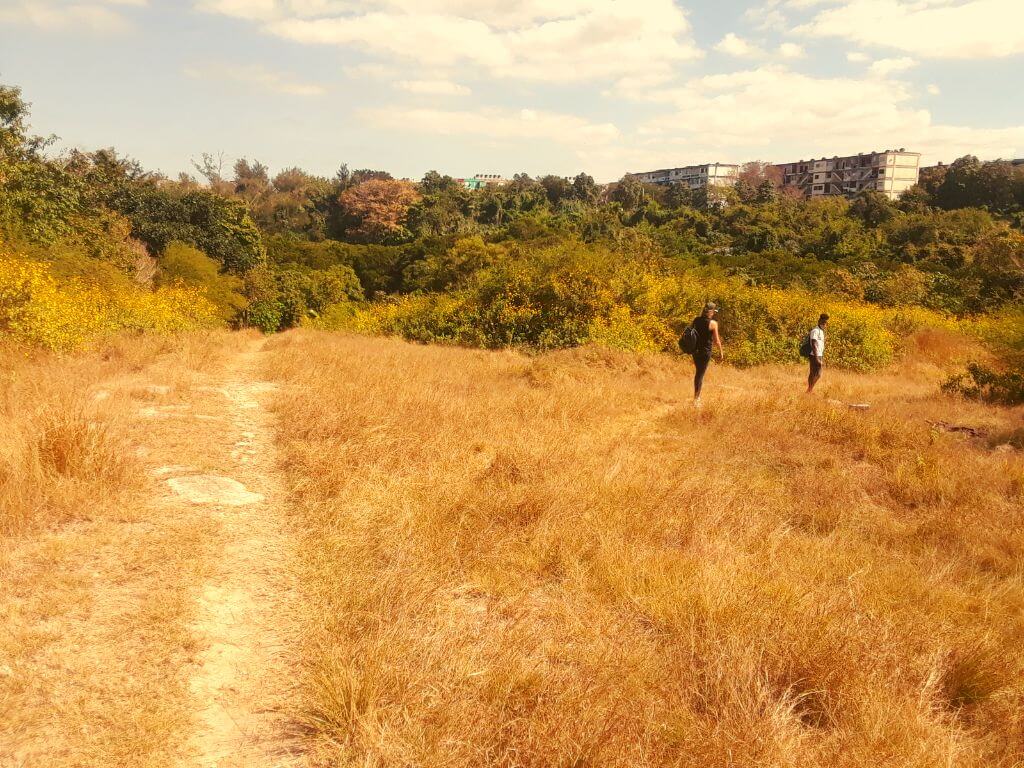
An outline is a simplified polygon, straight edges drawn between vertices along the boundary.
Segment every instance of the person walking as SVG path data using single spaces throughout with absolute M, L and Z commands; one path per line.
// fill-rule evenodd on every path
M 696 345 L 692 356 L 695 367 L 694 386 L 694 405 L 699 408 L 701 404 L 701 395 L 704 378 L 713 355 L 713 349 L 716 344 L 720 355 L 720 362 L 724 360 L 724 351 L 720 337 L 718 323 L 714 318 L 717 313 L 717 305 L 710 301 L 705 304 L 702 314 L 693 320 L 692 326 L 696 334 Z
M 810 348 L 810 353 L 809 357 L 810 365 L 807 394 L 811 394 L 815 386 L 820 379 L 822 372 L 826 338 L 825 329 L 830 318 L 828 314 L 822 313 L 819 318 L 818 325 L 809 332 Z

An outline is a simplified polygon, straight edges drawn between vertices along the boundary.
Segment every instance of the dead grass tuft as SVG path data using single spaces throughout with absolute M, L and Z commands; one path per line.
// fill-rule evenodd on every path
M 44 473 L 79 480 L 89 479 L 118 490 L 130 484 L 132 476 L 137 470 L 126 441 L 112 422 L 92 417 L 83 410 L 71 408 L 45 414 L 40 425 L 37 446 L 40 464 Z

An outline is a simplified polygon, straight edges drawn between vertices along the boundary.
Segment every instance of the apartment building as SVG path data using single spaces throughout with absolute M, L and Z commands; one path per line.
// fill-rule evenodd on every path
M 781 171 L 784 185 L 797 188 L 807 197 L 837 195 L 852 196 L 867 190 L 878 191 L 893 199 L 917 183 L 919 175 L 920 153 L 909 152 L 902 148 L 851 156 L 826 158 L 782 164 L 775 166 Z
M 736 183 L 739 171 L 739 165 L 720 163 L 715 163 L 627 174 L 627 175 L 643 183 L 668 185 L 674 183 L 680 183 L 688 186 L 692 189 L 697 189 L 709 186 L 732 186 Z

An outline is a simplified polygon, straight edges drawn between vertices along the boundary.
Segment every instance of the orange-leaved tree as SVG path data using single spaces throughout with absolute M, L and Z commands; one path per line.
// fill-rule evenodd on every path
M 346 190 L 340 196 L 339 201 L 349 220 L 348 234 L 362 241 L 372 243 L 391 243 L 404 239 L 408 233 L 405 226 L 410 208 L 421 198 L 410 183 L 396 180 L 373 179 L 361 183 Z

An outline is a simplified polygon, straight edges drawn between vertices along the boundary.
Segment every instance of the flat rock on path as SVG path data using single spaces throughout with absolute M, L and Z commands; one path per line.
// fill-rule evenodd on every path
M 257 503 L 266 500 L 263 495 L 248 491 L 243 484 L 233 479 L 214 475 L 198 475 L 167 479 L 166 483 L 172 490 L 194 504 L 218 504 L 230 506 L 239 506 Z

